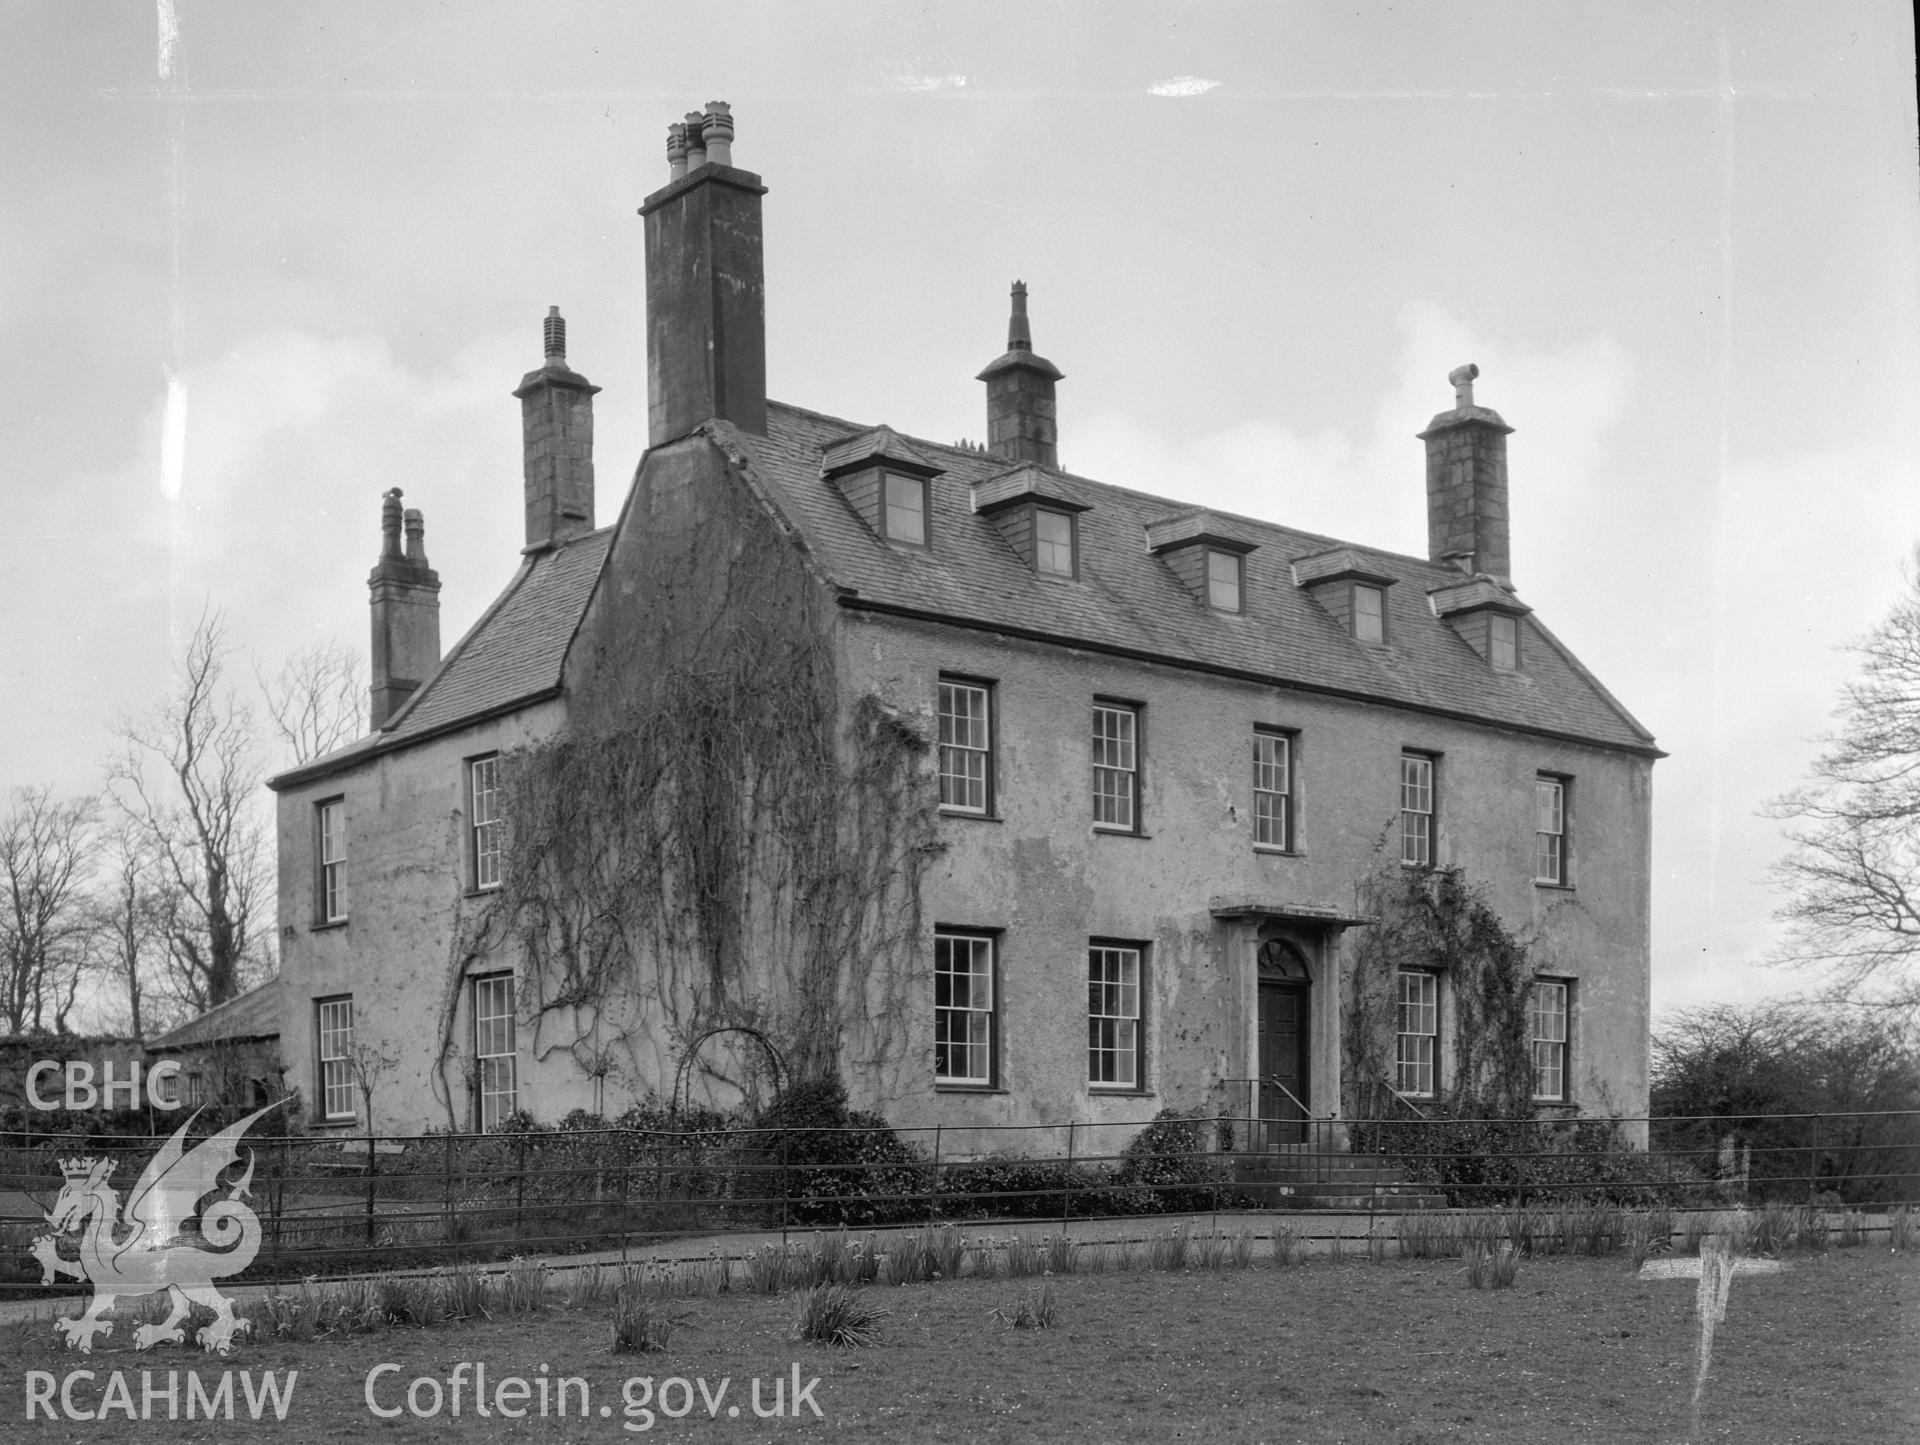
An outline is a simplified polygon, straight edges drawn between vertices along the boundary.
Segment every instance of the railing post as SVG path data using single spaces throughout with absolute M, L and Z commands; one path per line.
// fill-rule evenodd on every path
M 1070 1120 L 1068 1124 L 1068 1137 L 1066 1187 L 1063 1192 L 1062 1205 L 1062 1221 L 1064 1225 L 1071 1215 L 1072 1193 L 1076 1183 L 1075 1168 L 1075 1122 Z
M 927 1224 L 930 1229 L 935 1221 L 940 1183 L 942 1129 L 941 1125 L 936 1125 L 933 1153 L 932 1168 L 929 1180 L 927 1200 Z
M 528 1134 L 522 1129 L 518 1135 L 516 1186 L 516 1208 L 515 1231 L 517 1238 L 523 1231 L 524 1191 Z

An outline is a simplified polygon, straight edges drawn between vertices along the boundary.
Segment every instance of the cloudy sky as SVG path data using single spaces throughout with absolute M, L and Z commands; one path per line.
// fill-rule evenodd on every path
M 985 430 L 978 369 L 1002 350 L 1008 281 L 1028 281 L 1037 348 L 1062 368 L 1061 458 L 1076 472 L 1412 553 L 1425 552 L 1421 426 L 1452 403 L 1445 372 L 1472 359 L 1511 437 L 1514 576 L 1522 595 L 1656 735 L 1655 1001 L 1663 1007 L 1793 988 L 1793 973 L 1755 967 L 1777 938 L 1765 872 L 1782 840 L 1758 809 L 1801 776 L 1849 663 L 1841 647 L 1887 609 L 1920 529 L 1920 333 L 1912 20 L 1906 3 L 1331 3 L 351 4 L 106 0 L 86 6 L 8 3 L 0 70 L 0 302 L 9 344 L 1 354 L 0 783 L 97 787 L 115 715 L 164 693 L 173 656 L 210 598 L 263 662 L 319 638 L 363 646 L 380 492 L 397 484 L 425 514 L 449 644 L 512 572 L 520 542 L 517 379 L 536 364 L 548 304 L 568 315 L 571 362 L 596 382 L 601 518 L 609 518 L 645 442 L 640 199 L 665 181 L 664 126 L 713 97 L 734 105 L 737 162 L 766 180 L 770 390 L 780 399 L 946 441 Z

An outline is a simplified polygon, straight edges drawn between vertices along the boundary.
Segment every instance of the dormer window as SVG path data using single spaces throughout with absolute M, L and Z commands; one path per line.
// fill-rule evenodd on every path
M 1049 470 L 1029 461 L 972 485 L 973 512 L 988 519 L 1004 541 L 1037 576 L 1071 581 L 1079 576 L 1081 517 L 1090 508 L 1073 495 L 1071 485 Z
M 1519 667 L 1518 619 L 1510 614 L 1494 613 L 1489 615 L 1489 661 L 1494 668 L 1505 671 L 1517 671 Z
M 1198 601 L 1214 611 L 1238 614 L 1245 610 L 1245 559 L 1257 546 L 1233 535 L 1225 520 L 1200 509 L 1146 524 L 1147 548 L 1159 557 Z
M 918 547 L 928 546 L 927 503 L 927 479 L 889 472 L 885 474 L 882 531 L 888 540 Z
M 1207 552 L 1207 573 L 1208 605 L 1215 610 L 1239 614 L 1243 609 L 1243 558 L 1233 553 L 1209 548 Z
M 822 476 L 876 535 L 890 543 L 922 550 L 931 547 L 932 479 L 942 471 L 885 426 L 832 443 L 823 451 Z
M 1077 525 L 1073 514 L 1036 505 L 1033 512 L 1034 569 L 1043 576 L 1071 578 L 1077 576 L 1076 539 Z
M 1293 564 L 1294 580 L 1355 640 L 1370 646 L 1387 645 L 1387 590 L 1394 582 L 1373 558 L 1348 547 L 1297 559 Z
M 1496 671 L 1514 673 L 1520 671 L 1520 620 L 1530 609 L 1506 587 L 1490 577 L 1476 575 L 1473 579 L 1431 590 L 1429 597 L 1434 611 Z

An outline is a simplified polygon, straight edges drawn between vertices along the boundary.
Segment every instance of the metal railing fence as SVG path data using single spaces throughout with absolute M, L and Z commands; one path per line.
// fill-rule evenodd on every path
M 248 1136 L 221 1194 L 251 1165 L 247 1202 L 259 1220 L 259 1253 L 246 1278 L 278 1278 L 529 1254 L 640 1247 L 674 1238 L 844 1226 L 855 1229 L 973 1220 L 1064 1220 L 1232 1209 L 1341 1208 L 1383 1213 L 1416 1206 L 1497 1207 L 1598 1199 L 1624 1207 L 1700 1208 L 1778 1202 L 1857 1210 L 1920 1201 L 1920 1112 L 1631 1119 L 1288 1119 L 1296 1139 L 1273 1143 L 1269 1120 L 1250 1110 L 1180 1120 L 917 1128 L 545 1128 L 486 1134 Z M 68 1132 L 0 1132 L 0 1294 L 37 1290 L 42 1268 L 30 1249 L 65 1182 L 63 1159 L 113 1159 L 112 1187 L 122 1210 L 161 1140 Z

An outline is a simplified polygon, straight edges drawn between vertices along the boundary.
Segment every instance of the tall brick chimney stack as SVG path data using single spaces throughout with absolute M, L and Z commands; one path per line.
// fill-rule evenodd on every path
M 1056 384 L 1064 375 L 1052 363 L 1034 353 L 1026 310 L 1027 290 L 1023 281 L 1013 282 L 1007 351 L 976 377 L 987 384 L 988 422 L 987 451 L 1012 463 L 1032 462 L 1049 467 L 1058 467 Z
M 440 659 L 438 575 L 428 564 L 424 548 L 424 521 L 419 509 L 402 509 L 402 491 L 397 488 L 385 492 L 382 503 L 382 549 L 369 580 L 371 615 L 371 670 L 370 727 L 379 730 L 428 676 Z M 402 551 L 403 524 L 407 541 Z
M 761 178 L 732 166 L 733 123 L 728 105 L 717 101 L 668 128 L 669 183 L 644 201 L 650 446 L 663 444 L 718 416 L 758 435 L 766 432 L 766 380 Z
M 557 307 L 550 307 L 544 326 L 544 365 L 525 376 L 513 395 L 522 401 L 526 552 L 546 549 L 594 529 L 593 396 L 600 389 L 567 367 L 565 323 Z
M 1448 378 L 1456 393 L 1454 409 L 1436 415 L 1419 437 L 1426 443 L 1429 554 L 1432 561 L 1451 561 L 1470 573 L 1483 573 L 1511 587 L 1506 437 L 1512 430 L 1495 411 L 1475 404 L 1471 386 L 1480 369 L 1471 363 L 1451 371 Z

